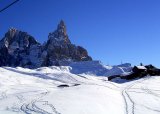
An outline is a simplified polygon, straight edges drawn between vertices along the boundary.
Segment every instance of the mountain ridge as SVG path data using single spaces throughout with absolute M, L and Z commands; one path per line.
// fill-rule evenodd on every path
M 3 38 L 0 41 L 0 66 L 10 66 L 15 67 L 17 66 L 31 68 L 36 68 L 44 66 L 49 66 L 56 65 L 56 66 L 68 64 L 68 62 L 75 61 L 92 61 L 92 59 L 88 54 L 87 50 L 84 48 L 71 43 L 71 42 L 68 35 L 67 34 L 66 26 L 63 20 L 61 20 L 57 27 L 57 28 L 54 32 L 50 32 L 48 36 L 48 39 L 45 45 L 38 42 L 35 38 L 26 32 L 21 31 L 14 28 L 10 28 Z

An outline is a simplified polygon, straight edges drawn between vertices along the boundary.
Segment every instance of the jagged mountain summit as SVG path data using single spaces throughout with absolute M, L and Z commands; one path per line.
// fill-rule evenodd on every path
M 1 39 L 0 44 L 0 66 L 11 66 L 13 67 L 18 66 L 30 68 L 35 68 L 43 66 L 61 65 L 65 65 L 73 61 L 91 61 L 92 59 L 88 54 L 87 50 L 80 46 L 77 46 L 71 43 L 66 31 L 66 27 L 64 21 L 60 21 L 57 28 L 54 32 L 49 33 L 47 43 L 43 45 L 36 41 L 34 37 L 25 32 L 18 30 L 14 28 L 9 29 L 5 36 Z
M 48 40 L 45 46 L 45 50 L 47 51 L 47 58 L 46 56 L 47 62 L 46 60 L 45 66 L 50 66 L 52 64 L 57 64 L 57 60 L 58 62 L 59 60 L 63 61 L 61 63 L 59 62 L 58 64 L 63 64 L 65 60 L 66 61 L 89 61 L 93 59 L 88 55 L 88 54 L 87 50 L 80 46 L 77 46 L 71 43 L 71 41 L 70 41 L 68 36 L 66 32 L 66 27 L 64 22 L 63 21 L 59 21 L 61 22 L 59 23 L 57 29 L 53 32 L 49 33 Z

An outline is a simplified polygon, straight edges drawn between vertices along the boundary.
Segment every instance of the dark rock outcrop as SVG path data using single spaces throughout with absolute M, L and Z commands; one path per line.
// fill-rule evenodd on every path
M 87 50 L 80 46 L 76 46 L 72 44 L 66 32 L 66 27 L 63 21 L 61 21 L 58 25 L 57 29 L 53 32 L 49 33 L 48 40 L 46 44 L 42 45 L 36 41 L 34 37 L 25 32 L 23 32 L 13 28 L 9 29 L 7 33 L 5 35 L 0 42 L 0 66 L 14 66 L 12 67 L 18 66 L 31 68 L 35 68 L 43 66 L 60 65 L 64 65 L 71 61 L 90 61 L 93 59 L 89 56 L 88 55 Z

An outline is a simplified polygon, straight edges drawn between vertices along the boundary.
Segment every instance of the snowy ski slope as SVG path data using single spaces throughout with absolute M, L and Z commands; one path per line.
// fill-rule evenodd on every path
M 132 81 L 120 84 L 115 83 L 107 81 L 107 77 L 101 76 L 95 76 L 85 73 L 77 74 L 79 73 L 71 73 L 73 67 L 44 67 L 36 69 L 28 69 L 17 67 L 18 68 L 5 67 L 1 67 L 0 70 L 0 114 L 160 114 L 160 77 L 156 76 L 154 77 L 146 77 L 142 79 Z M 57 87 L 60 85 L 64 85 L 64 84 L 70 87 Z

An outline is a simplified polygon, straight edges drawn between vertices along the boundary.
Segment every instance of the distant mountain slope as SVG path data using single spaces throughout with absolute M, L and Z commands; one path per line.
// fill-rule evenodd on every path
M 102 76 L 106 77 L 114 75 L 121 75 L 131 72 L 132 69 L 131 64 L 125 65 L 127 66 L 122 65 L 112 66 L 107 66 L 103 64 L 99 61 L 82 61 L 78 62 L 72 62 L 67 66 L 62 66 L 56 67 L 58 66 L 42 67 L 35 70 L 37 70 L 43 72 L 43 71 L 47 71 L 47 73 L 62 72 L 67 72 L 73 74 L 79 75 L 80 76 L 87 75 L 98 76 Z
M 0 66 L 18 66 L 30 68 L 35 68 L 43 66 L 50 66 L 55 65 L 59 66 L 60 65 L 64 65 L 69 62 L 72 61 L 91 61 L 92 59 L 88 54 L 87 50 L 80 46 L 77 46 L 71 43 L 68 36 L 66 31 L 66 27 L 63 21 L 61 21 L 58 25 L 57 29 L 53 32 L 49 33 L 48 38 L 48 40 L 46 44 L 42 45 L 36 41 L 34 37 L 25 32 L 12 28 L 8 30 L 8 31 L 5 35 L 0 42 Z
M 86 74 L 98 76 L 107 76 L 118 75 L 122 75 L 126 73 L 131 72 L 132 69 L 131 64 L 128 63 L 120 65 L 114 66 L 107 66 L 102 63 L 99 61 L 86 61 L 82 62 L 73 62 L 70 64 L 69 65 L 71 68 L 70 72 L 76 74 Z

